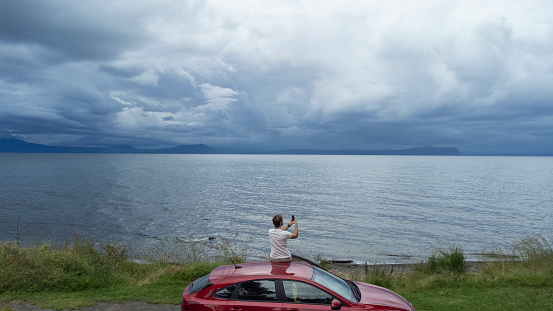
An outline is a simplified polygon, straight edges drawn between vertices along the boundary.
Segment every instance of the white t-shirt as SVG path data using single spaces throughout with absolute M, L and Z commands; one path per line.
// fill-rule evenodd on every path
M 274 259 L 290 258 L 291 254 L 286 244 L 287 240 L 291 238 L 292 233 L 279 229 L 275 229 L 273 228 L 269 230 L 269 236 L 271 247 L 271 252 L 270 257 Z

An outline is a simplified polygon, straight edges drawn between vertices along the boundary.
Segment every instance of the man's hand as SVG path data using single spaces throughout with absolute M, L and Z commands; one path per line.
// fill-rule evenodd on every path
M 289 227 L 293 226 L 291 225 L 293 224 L 297 225 L 297 219 L 294 218 L 296 217 L 292 217 L 291 221 L 288 226 Z
M 294 239 L 298 237 L 299 236 L 298 227 L 297 219 L 298 218 L 294 219 L 295 220 L 291 222 L 294 224 L 295 224 L 295 232 L 292 234 L 291 239 Z

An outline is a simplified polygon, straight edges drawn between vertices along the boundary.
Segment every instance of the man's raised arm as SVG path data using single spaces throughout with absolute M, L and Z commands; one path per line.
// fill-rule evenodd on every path
M 291 239 L 293 239 L 297 238 L 299 234 L 298 229 L 298 225 L 297 220 L 296 218 L 293 222 L 293 223 L 295 226 L 295 230 L 291 237 Z

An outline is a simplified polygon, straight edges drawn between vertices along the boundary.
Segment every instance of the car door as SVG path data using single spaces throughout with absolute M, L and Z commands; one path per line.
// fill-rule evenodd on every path
M 311 284 L 305 282 L 293 280 L 282 280 L 282 284 L 284 291 L 283 311 L 301 311 L 324 310 L 331 310 L 332 301 L 336 298 L 329 293 Z M 348 310 L 346 305 L 343 303 L 340 310 Z
M 275 280 L 270 280 L 265 279 L 261 280 L 250 280 L 239 283 L 233 293 L 227 304 L 226 310 L 231 311 L 281 311 L 282 307 L 282 302 L 277 299 L 276 285 Z

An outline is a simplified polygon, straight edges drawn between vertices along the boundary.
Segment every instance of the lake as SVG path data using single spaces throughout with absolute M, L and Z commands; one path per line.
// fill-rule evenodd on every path
M 288 243 L 293 253 L 310 259 L 319 254 L 328 259 L 350 259 L 358 262 L 381 263 L 417 262 L 428 257 L 437 248 L 462 247 L 470 259 L 480 259 L 480 254 L 507 247 L 524 236 L 537 234 L 551 240 L 553 217 L 553 157 L 388 156 L 234 155 L 69 154 L 0 154 L 0 241 L 18 239 L 25 243 L 39 243 L 46 240 L 71 241 L 76 234 L 99 244 L 112 243 L 124 244 L 137 251 L 163 241 L 174 243 L 213 238 L 217 241 L 228 240 L 246 247 L 249 260 L 266 259 L 270 250 L 267 231 L 272 227 L 271 217 L 280 212 L 287 223 L 293 213 L 298 219 L 300 237 Z

